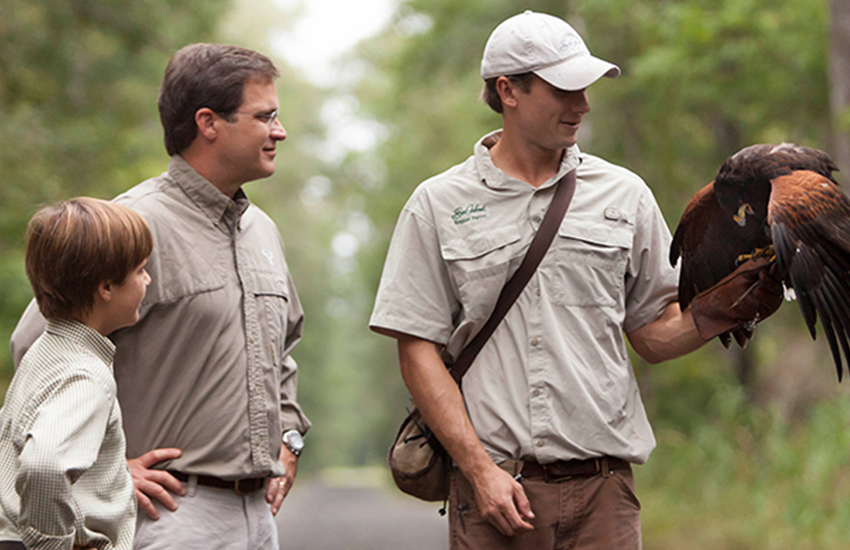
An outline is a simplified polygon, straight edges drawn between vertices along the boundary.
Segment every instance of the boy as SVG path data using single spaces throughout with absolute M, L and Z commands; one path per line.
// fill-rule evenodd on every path
M 25 355 L 11 383 L 0 416 L 0 542 L 0 549 L 83 548 L 132 549 L 136 516 L 134 489 L 125 456 L 125 442 L 111 363 L 115 348 L 106 335 L 138 321 L 140 304 L 150 280 L 144 266 L 152 250 L 152 236 L 141 216 L 126 207 L 92 198 L 78 198 L 37 211 L 27 228 L 26 269 L 41 313 L 48 320 L 46 329 Z

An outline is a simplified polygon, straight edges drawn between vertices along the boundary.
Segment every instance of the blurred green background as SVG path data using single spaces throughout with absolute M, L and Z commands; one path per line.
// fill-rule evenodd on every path
M 23 228 L 39 205 L 78 195 L 109 198 L 168 167 L 154 100 L 166 62 L 175 49 L 194 41 L 231 41 L 274 56 L 283 74 L 277 85 L 288 139 L 280 146 L 275 176 L 246 186 L 247 193 L 277 221 L 287 246 L 287 256 L 308 317 L 303 340 L 294 354 L 300 365 L 299 399 L 314 423 L 300 470 L 304 477 L 330 468 L 380 466 L 408 400 L 397 370 L 394 342 L 369 333 L 367 323 L 392 228 L 404 202 L 418 182 L 467 158 L 479 136 L 499 126 L 499 118 L 477 99 L 481 84 L 477 71 L 486 37 L 501 20 L 526 8 L 563 16 L 581 31 L 594 53 L 621 66 L 622 78 L 598 83 L 588 91 L 592 109 L 579 140 L 582 149 L 634 170 L 650 184 L 672 229 L 690 197 L 711 178 L 724 157 L 755 142 L 791 141 L 827 150 L 850 173 L 850 3 L 846 0 L 560 0 L 416 0 L 400 3 L 385 30 L 357 46 L 338 66 L 341 77 L 331 85 L 316 86 L 272 48 L 275 33 L 292 26 L 302 11 L 297 4 L 266 0 L 4 0 L 0 7 L 0 336 L 5 343 L 32 294 L 23 271 Z M 811 342 L 795 303 L 786 305 L 758 331 L 747 350 L 724 350 L 716 341 L 686 358 L 652 367 L 635 358 L 635 369 L 660 444 L 648 464 L 635 470 L 643 509 L 645 547 L 656 549 L 844 549 L 850 542 L 850 400 L 846 383 L 839 385 L 824 341 Z M 13 374 L 8 346 L 0 348 L 0 395 Z

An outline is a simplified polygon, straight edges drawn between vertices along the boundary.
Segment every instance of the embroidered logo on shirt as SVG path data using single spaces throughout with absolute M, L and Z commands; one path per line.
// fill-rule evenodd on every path
M 262 250 L 262 254 L 267 258 L 271 266 L 274 267 L 274 256 L 272 252 L 268 251 L 264 248 Z
M 488 214 L 486 210 L 486 205 L 476 204 L 471 204 L 464 207 L 456 207 L 451 217 L 455 225 L 463 224 L 472 221 L 483 219 L 488 217 Z
M 604 213 L 606 219 L 617 221 L 621 221 L 626 223 L 630 225 L 634 225 L 634 221 L 632 216 L 627 212 L 618 208 L 615 206 L 608 206 Z

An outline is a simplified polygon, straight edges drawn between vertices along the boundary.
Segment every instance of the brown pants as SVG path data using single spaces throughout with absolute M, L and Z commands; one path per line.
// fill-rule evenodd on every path
M 577 477 L 564 482 L 548 483 L 542 479 L 523 479 L 522 483 L 535 515 L 533 531 L 514 537 L 506 537 L 480 516 L 471 485 L 459 472 L 453 473 L 450 500 L 450 550 L 638 550 L 642 548 L 639 511 L 640 504 L 635 494 L 633 477 L 630 469 L 602 473 L 587 477 Z

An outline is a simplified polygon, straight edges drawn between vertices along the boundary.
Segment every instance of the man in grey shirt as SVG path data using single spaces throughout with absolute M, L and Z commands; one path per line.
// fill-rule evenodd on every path
M 277 548 L 277 534 L 273 518 L 294 481 L 303 435 L 311 425 L 296 402 L 296 364 L 289 354 L 300 339 L 303 313 L 285 261 L 283 243 L 273 221 L 249 201 L 241 185 L 270 175 L 274 172 L 275 146 L 287 136 L 277 117 L 279 107 L 274 81 L 280 74 L 269 59 L 256 52 L 233 46 L 197 44 L 178 50 L 167 67 L 158 102 L 170 163 L 167 172 L 140 184 L 114 200 L 141 213 L 152 230 L 155 246 L 147 267 L 152 279 L 136 325 L 110 335 L 117 347 L 114 364 L 127 441 L 129 461 L 139 505 L 145 513 L 140 515 L 135 548 Z M 43 329 L 43 321 L 31 304 L 12 337 L 13 357 L 17 361 Z
M 702 321 L 709 317 L 721 333 L 757 316 L 767 317 L 781 301 L 781 286 L 756 290 L 734 307 L 729 307 L 760 275 L 757 269 L 735 274 L 731 285 L 697 315 L 694 306 L 683 312 L 676 302 L 676 271 L 668 264 L 669 231 L 649 187 L 633 173 L 579 150 L 575 138 L 583 117 L 590 110 L 585 89 L 602 77 L 618 77 L 620 68 L 592 56 L 576 31 L 560 18 L 528 11 L 507 20 L 494 30 L 485 48 L 481 71 L 486 83 L 484 100 L 503 117 L 503 129 L 484 136 L 466 161 L 420 184 L 402 210 L 388 253 L 370 325 L 373 330 L 397 339 L 402 376 L 422 415 L 454 460 L 449 513 L 451 548 L 496 549 L 638 549 L 641 544 L 639 510 L 630 464 L 645 462 L 655 445 L 626 348 L 626 337 L 640 357 L 655 363 L 695 350 L 713 335 Z M 561 178 L 576 169 L 577 185 L 568 211 L 538 269 L 463 378 L 461 392 L 445 367 L 481 329 L 493 310 L 501 289 L 518 267 L 540 225 Z

